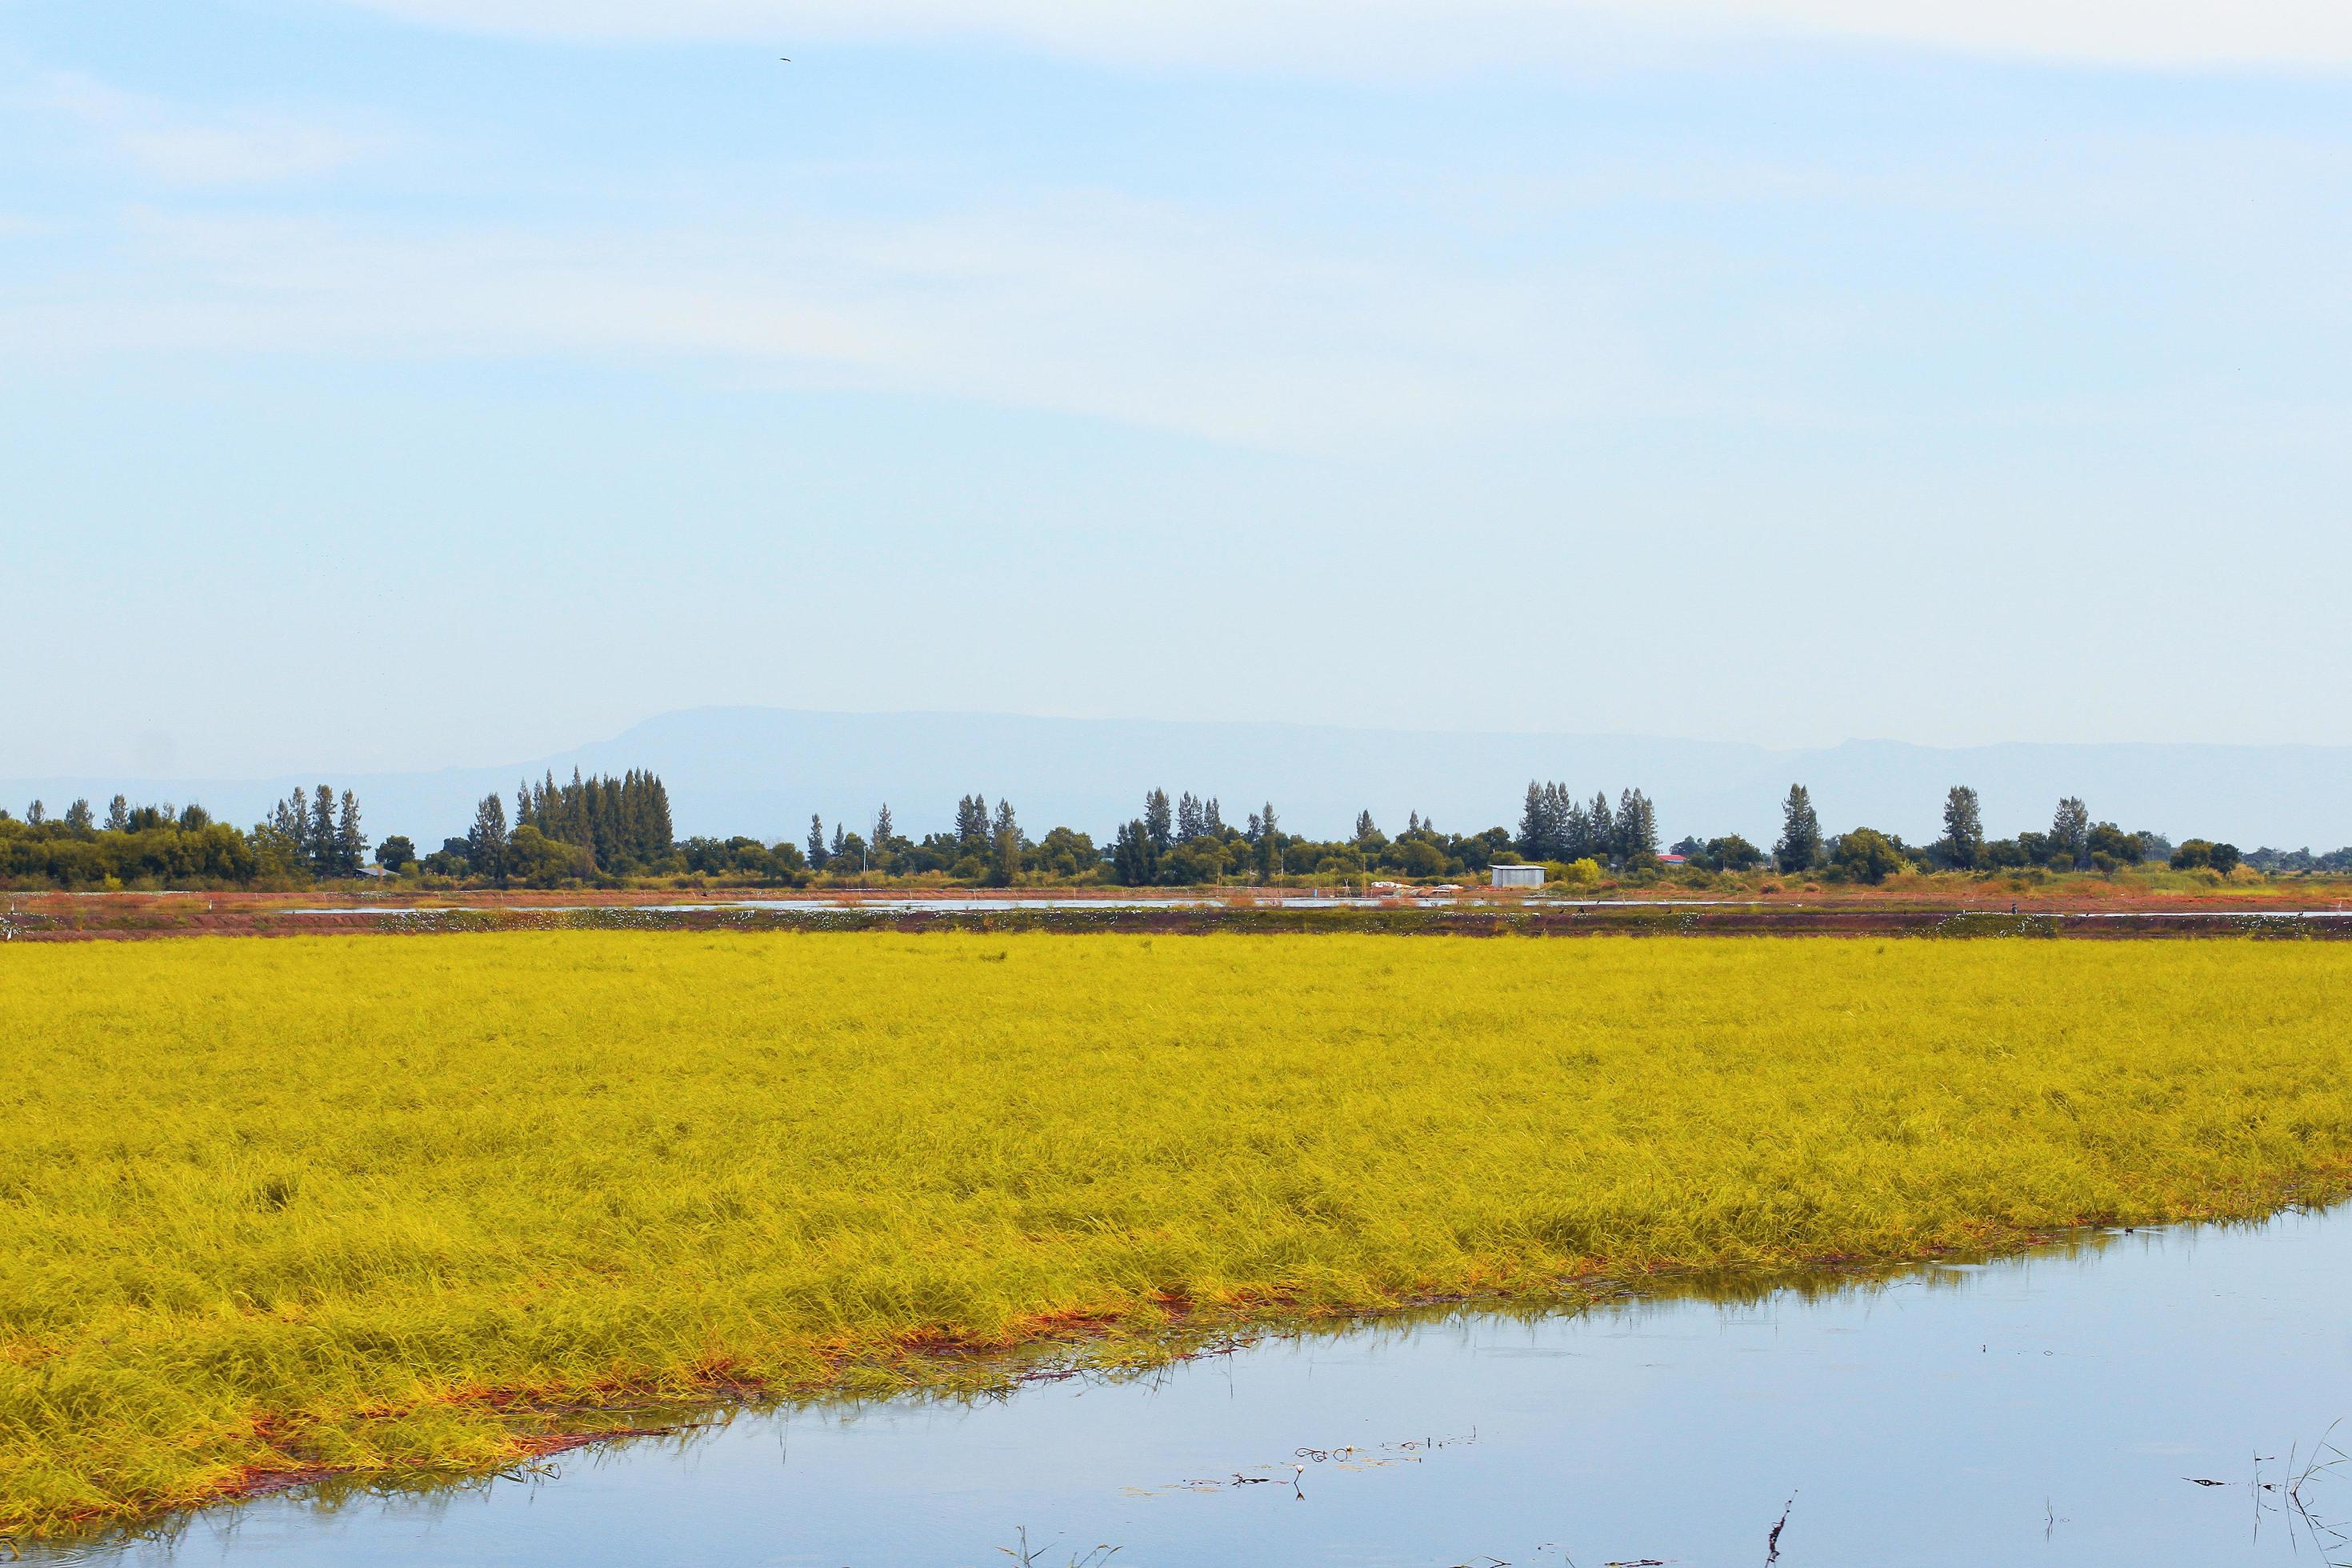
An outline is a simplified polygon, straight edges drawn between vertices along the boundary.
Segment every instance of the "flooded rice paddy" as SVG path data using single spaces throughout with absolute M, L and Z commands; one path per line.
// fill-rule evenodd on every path
M 293 908 L 281 912 L 302 917 L 430 917 L 469 909 L 527 914 L 564 913 L 674 914 L 737 910 L 781 914 L 853 911 L 875 914 L 987 914 L 1058 911 L 1123 912 L 1206 910 L 1306 910 L 1418 909 L 1485 909 L 1533 911 L 1594 910 L 1759 910 L 1798 914 L 1809 910 L 1805 903 L 1730 899 L 1580 899 L 1541 897 L 1496 900 L 1469 889 L 1456 893 L 1412 892 L 1368 897 L 1341 894 L 1260 895 L 1244 903 L 1225 898 L 1174 896 L 1103 897 L 1032 897 L 864 895 L 713 899 L 645 902 L 469 903 L 461 899 L 422 905 L 383 903 Z M 2268 909 L 2242 910 L 2206 909 L 2135 909 L 2124 910 L 2032 910 L 2026 912 L 2071 921 L 2207 921 L 2231 916 L 2318 922 L 2352 921 L 2352 909 Z
M 690 1431 L 570 1454 L 530 1473 L 407 1496 L 349 1489 L 208 1510 L 140 1541 L 37 1552 L 32 1562 L 152 1565 L 335 1563 L 972 1565 L 1015 1561 L 1105 1565 L 1292 1563 L 1415 1568 L 1465 1564 L 2077 1564 L 2352 1563 L 2352 1467 L 2330 1468 L 2352 1401 L 2352 1213 L 2241 1226 L 2095 1235 L 2020 1258 L 1925 1268 L 1871 1282 L 1719 1291 L 1560 1316 L 1465 1312 L 1269 1337 L 1135 1378 L 1040 1380 L 976 1401 L 909 1400 L 744 1413 Z

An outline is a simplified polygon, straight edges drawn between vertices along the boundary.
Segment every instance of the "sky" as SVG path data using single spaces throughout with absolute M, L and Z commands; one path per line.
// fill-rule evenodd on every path
M 577 745 L 663 711 L 718 703 L 1664 735 L 1809 746 L 1846 740 L 2352 742 L 2341 628 L 2352 548 L 2352 12 L 2338 1 L 1654 0 L 1633 3 L 1079 0 L 0 0 L 0 566 L 14 677 L 0 683 L 0 775 L 228 776 L 486 764 Z

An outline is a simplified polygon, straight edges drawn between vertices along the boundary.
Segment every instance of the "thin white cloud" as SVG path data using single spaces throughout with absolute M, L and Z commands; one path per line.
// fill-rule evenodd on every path
M 2352 6 L 2342 0 L 1135 0 L 1113 6 L 1089 0 L 331 0 L 439 26 L 557 37 L 613 40 L 734 39 L 782 42 L 999 38 L 1076 56 L 1129 61 L 1168 60 L 1193 67 L 1386 72 L 1507 62 L 1589 65 L 1595 51 L 1622 50 L 1629 28 L 1686 41 L 1765 36 L 1853 39 L 2007 56 L 2138 67 L 2337 68 L 2352 64 Z
M 1257 447 L 1318 450 L 1483 420 L 1590 409 L 1630 395 L 1618 375 L 1633 361 L 1596 285 L 1585 308 L 1562 309 L 1558 278 L 1542 287 L 1273 241 L 1216 219 L 1099 194 L 894 224 L 810 220 L 774 233 L 711 229 L 550 234 L 512 229 L 407 231 L 325 219 L 136 214 L 119 264 L 0 313 L 0 351 L 36 355 L 173 350 L 458 357 L 544 354 L 720 362 L 734 380 L 898 391 L 1087 415 Z
M 169 184 L 191 185 L 252 185 L 317 177 L 332 172 L 375 148 L 379 140 L 281 115 L 249 112 L 210 118 L 74 73 L 51 74 L 30 97 L 34 106 L 75 122 L 146 175 Z

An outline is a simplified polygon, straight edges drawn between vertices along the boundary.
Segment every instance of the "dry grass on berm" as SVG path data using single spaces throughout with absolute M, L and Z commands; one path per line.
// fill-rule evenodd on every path
M 515 1451 L 484 1390 L 690 1389 L 719 1376 L 806 1386 L 935 1331 L 993 1342 L 1093 1312 L 1146 1327 L 1173 1310 L 1348 1309 L 1431 1292 L 1541 1289 L 1586 1271 L 1906 1255 L 2090 1220 L 2254 1214 L 2294 1192 L 2336 1192 L 2352 1150 L 2352 948 L 2312 944 L 821 936 L 566 934 L 14 946 L 0 958 L 0 1531 L 136 1511 L 212 1494 L 252 1466 L 485 1467 Z

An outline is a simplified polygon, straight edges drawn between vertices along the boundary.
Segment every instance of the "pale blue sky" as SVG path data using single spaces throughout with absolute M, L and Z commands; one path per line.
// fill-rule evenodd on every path
M 706 702 L 1632 732 L 1769 741 L 2352 740 L 2341 622 L 2352 561 L 2352 7 L 2307 0 L 1879 5 L 1832 0 L 1654 5 L 1163 4 L 544 0 L 0 0 L 0 505 L 16 678 L 0 683 L 0 775 L 414 768 L 528 757 Z

